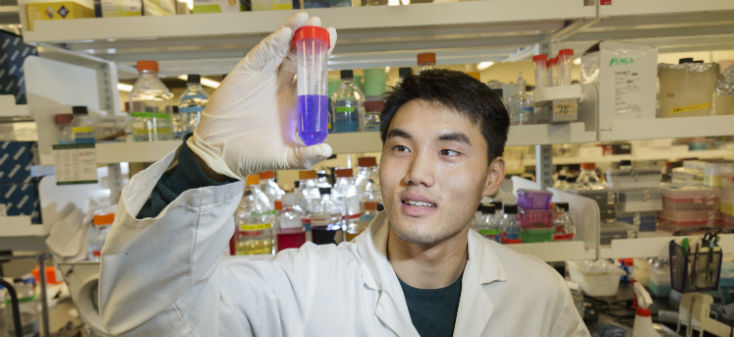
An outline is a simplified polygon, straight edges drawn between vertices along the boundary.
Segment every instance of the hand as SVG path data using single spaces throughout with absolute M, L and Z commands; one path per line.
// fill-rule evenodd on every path
M 332 148 L 327 144 L 319 144 L 307 147 L 300 144 L 296 134 L 298 115 L 296 104 L 296 86 L 293 80 L 296 72 L 296 53 L 291 48 L 291 40 L 296 30 L 305 25 L 321 26 L 321 20 L 301 12 L 291 17 L 284 26 L 268 36 L 249 52 L 226 77 L 219 88 L 213 94 L 193 135 L 187 142 L 192 151 L 214 172 L 236 179 L 244 180 L 247 175 L 269 170 L 294 169 L 307 169 L 332 155 Z M 328 30 L 330 35 L 330 55 L 336 42 L 336 30 L 330 26 Z

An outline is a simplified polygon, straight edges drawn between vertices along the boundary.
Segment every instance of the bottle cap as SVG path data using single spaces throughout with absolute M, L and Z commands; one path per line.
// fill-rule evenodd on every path
M 275 200 L 274 203 L 274 209 L 277 211 L 281 211 L 283 208 L 283 202 L 280 200 Z
M 331 193 L 331 188 L 329 187 L 321 187 L 323 188 L 319 188 L 319 192 L 322 196 Z
M 305 39 L 316 39 L 326 43 L 328 49 L 330 46 L 330 39 L 329 32 L 325 29 L 321 27 L 317 26 L 304 26 L 295 31 L 292 41 L 293 45 L 294 44 L 299 41 Z
M 348 70 L 348 69 L 346 70 L 341 70 L 340 73 L 340 78 L 343 79 L 353 79 L 354 77 L 353 70 Z
M 358 158 L 358 166 L 361 167 L 375 167 L 377 166 L 377 162 L 375 157 L 362 157 Z
M 591 162 L 580 163 L 580 168 L 584 170 L 594 170 L 596 167 L 595 163 Z
M 86 106 L 72 106 L 72 111 L 73 115 L 86 115 L 88 114 L 88 110 Z
M 316 171 L 312 170 L 308 170 L 306 171 L 299 171 L 299 178 L 300 180 L 309 179 L 316 179 L 317 177 Z
M 336 177 L 340 178 L 351 177 L 353 176 L 353 172 L 351 168 L 343 168 L 341 169 L 336 169 L 335 172 Z
M 262 179 L 274 179 L 275 177 L 274 171 L 265 171 L 260 173 L 259 174 L 259 178 Z
M 567 177 L 567 182 L 570 183 L 575 183 L 577 181 L 577 177 Z
M 201 81 L 201 76 L 197 74 L 188 74 L 187 77 L 187 83 L 194 83 L 199 84 Z
M 621 160 L 619 163 L 620 166 L 631 166 L 631 160 Z
M 104 225 L 109 225 L 113 223 L 114 222 L 115 214 L 113 213 L 108 213 L 104 214 L 94 215 L 93 219 L 93 223 L 95 226 Z
M 690 63 L 692 63 L 694 59 L 689 57 L 690 58 L 680 58 L 679 60 L 679 64 Z
M 417 54 L 417 62 L 419 65 L 424 64 L 435 64 L 436 62 L 436 54 L 431 52 L 427 53 L 423 53 Z
M 559 202 L 555 203 L 556 207 L 561 210 L 568 212 L 569 210 L 569 203 L 567 202 Z
M 384 209 L 384 205 L 382 203 L 378 203 L 377 206 L 377 211 L 383 211 Z
M 533 62 L 540 61 L 547 61 L 547 55 L 545 54 L 539 54 L 541 55 L 537 55 L 533 56 L 532 60 Z
M 157 61 L 149 60 L 138 60 L 137 63 L 137 68 L 138 72 L 141 72 L 145 70 L 156 72 L 160 71 L 159 70 L 159 66 Z
M 495 212 L 495 206 L 490 204 L 491 205 L 482 205 L 481 213 L 484 214 L 494 214 Z
M 54 118 L 55 120 L 55 124 L 60 125 L 66 125 L 70 124 L 73 120 L 73 114 L 55 114 Z
M 568 178 L 564 175 L 558 175 L 558 180 L 560 181 L 564 181 Z
M 494 206 L 496 210 L 502 210 L 503 208 L 503 203 L 500 201 L 493 201 L 492 203 Z
M 246 179 L 246 185 L 259 185 L 259 176 L 257 175 L 248 175 Z
M 177 105 L 173 105 L 175 106 L 172 106 L 172 113 L 174 114 L 178 114 L 179 112 L 179 107 Z
M 560 50 L 559 51 L 559 56 L 563 55 L 564 56 L 573 56 L 574 54 L 574 53 L 573 49 L 562 49 Z
M 377 207 L 378 205 L 376 201 L 366 201 L 363 203 L 365 210 L 373 211 L 377 211 Z
M 377 111 L 381 112 L 384 108 L 384 102 L 381 100 L 371 100 L 373 101 L 368 101 L 364 102 L 365 111 L 370 111 L 368 112 Z
M 517 205 L 510 204 L 506 204 L 505 206 L 504 204 L 504 212 L 508 214 L 517 214 L 518 210 L 518 209 Z
M 401 79 L 406 77 L 407 76 L 412 74 L 412 68 L 408 67 L 402 67 L 398 69 L 399 75 L 399 76 Z
M 295 180 L 294 183 L 294 188 L 297 189 L 301 186 L 300 185 L 301 181 L 299 180 Z

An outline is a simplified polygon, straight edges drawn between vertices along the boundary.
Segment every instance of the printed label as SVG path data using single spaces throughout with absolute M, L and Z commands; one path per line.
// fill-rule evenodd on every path
M 677 107 L 672 108 L 670 112 L 672 114 L 687 112 L 701 110 L 706 109 L 710 109 L 712 106 L 712 102 L 705 102 L 707 103 L 696 104 Z
M 54 164 L 56 176 L 56 185 L 79 184 L 96 183 L 98 180 L 97 174 L 96 151 L 94 143 L 88 144 L 59 144 L 53 145 Z
M 344 112 L 354 112 L 355 110 L 355 108 L 353 107 L 336 107 L 335 111 L 339 113 Z
M 239 225 L 240 232 L 241 231 L 258 231 L 267 229 L 271 227 L 271 223 L 263 223 L 261 224 L 247 224 Z

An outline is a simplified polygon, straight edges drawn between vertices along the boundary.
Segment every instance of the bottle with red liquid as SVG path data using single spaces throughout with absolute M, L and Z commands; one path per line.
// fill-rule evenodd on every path
M 306 242 L 306 232 L 301 222 L 305 214 L 298 204 L 298 196 L 292 193 L 288 193 L 283 196 L 282 202 L 276 200 L 275 205 L 277 216 L 277 251 L 290 248 L 298 248 Z

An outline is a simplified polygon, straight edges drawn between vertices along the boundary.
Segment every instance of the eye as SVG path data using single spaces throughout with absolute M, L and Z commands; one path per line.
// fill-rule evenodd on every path
M 460 153 L 454 150 L 448 149 L 444 149 L 440 151 L 440 154 L 443 156 L 458 156 Z
M 397 152 L 408 152 L 410 151 L 407 146 L 401 145 L 394 145 L 392 149 Z

